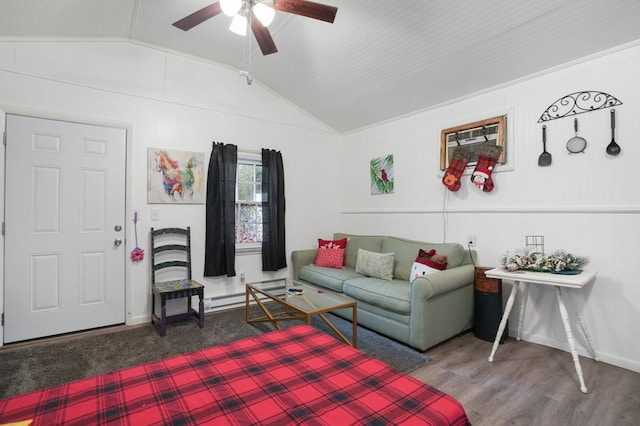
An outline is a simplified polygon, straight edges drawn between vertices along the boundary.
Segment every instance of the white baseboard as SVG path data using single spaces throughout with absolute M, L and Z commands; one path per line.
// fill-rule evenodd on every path
M 640 373 L 640 362 L 622 357 L 599 350 L 596 343 L 594 343 L 596 354 L 601 362 L 623 368 L 631 371 Z M 565 341 L 559 341 L 548 339 L 547 337 L 533 334 L 528 334 L 524 333 L 521 340 L 528 342 L 542 345 L 568 352 L 568 362 L 571 362 L 569 344 Z M 591 359 L 593 359 L 593 355 L 585 348 L 578 344 L 576 348 L 579 356 Z M 509 336 L 513 337 L 517 336 L 517 328 L 513 328 L 509 327 Z

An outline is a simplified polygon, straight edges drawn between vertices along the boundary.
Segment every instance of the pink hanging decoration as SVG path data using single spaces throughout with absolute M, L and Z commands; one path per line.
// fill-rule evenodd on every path
M 136 247 L 132 250 L 131 255 L 132 260 L 135 261 L 139 261 L 143 260 L 144 256 L 144 250 L 139 247 L 138 246 L 137 225 L 137 212 L 135 212 L 134 215 L 134 223 L 135 237 Z

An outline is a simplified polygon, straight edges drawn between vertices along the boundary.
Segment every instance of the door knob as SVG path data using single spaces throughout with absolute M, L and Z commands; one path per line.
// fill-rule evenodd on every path
M 122 240 L 118 238 L 114 240 L 114 245 L 117 247 L 121 245 L 122 244 Z

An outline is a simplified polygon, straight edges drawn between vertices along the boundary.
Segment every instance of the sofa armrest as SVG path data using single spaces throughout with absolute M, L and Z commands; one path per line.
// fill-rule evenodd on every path
M 473 264 L 465 264 L 414 280 L 412 284 L 411 314 L 410 323 L 410 345 L 421 350 L 424 350 L 457 334 L 466 329 L 473 321 L 473 286 L 475 275 L 475 268 Z
M 292 267 L 292 278 L 296 281 L 299 277 L 299 268 L 302 266 L 312 264 L 314 264 L 317 253 L 317 249 L 308 249 L 306 250 L 296 250 L 291 253 Z
M 473 283 L 474 279 L 475 269 L 474 265 L 470 264 L 466 264 L 450 269 L 449 269 L 423 277 L 415 279 L 412 286 L 412 300 L 427 300 L 439 295 L 444 294 Z

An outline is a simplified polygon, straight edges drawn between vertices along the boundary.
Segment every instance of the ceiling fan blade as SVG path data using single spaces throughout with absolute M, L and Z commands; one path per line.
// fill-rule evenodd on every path
M 186 31 L 215 16 L 222 12 L 222 10 L 219 2 L 217 2 L 201 9 L 187 16 L 172 24 L 172 25 L 185 31 Z
M 259 20 L 252 16 L 251 23 L 251 27 L 252 31 L 261 50 L 263 55 L 267 55 L 275 53 L 278 51 L 274 41 L 269 31 Z
M 333 23 L 337 12 L 337 7 L 327 5 L 305 0 L 274 0 L 274 9 L 285 12 L 299 15 L 332 23 Z

